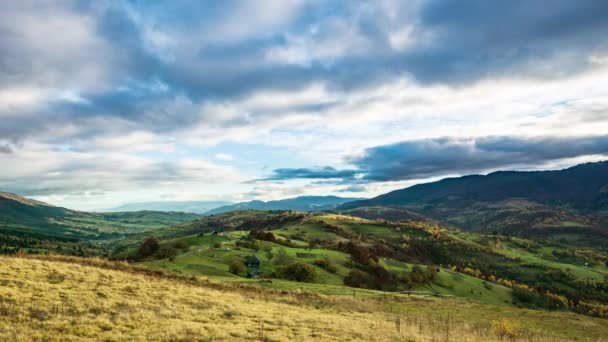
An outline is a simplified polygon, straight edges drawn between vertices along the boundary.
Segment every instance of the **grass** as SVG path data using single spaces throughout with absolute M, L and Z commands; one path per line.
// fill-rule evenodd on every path
M 608 330 L 608 321 L 561 312 L 546 312 L 490 306 L 449 299 L 423 298 L 399 295 L 368 297 L 349 297 L 317 294 L 301 290 L 274 290 L 229 283 L 218 284 L 199 278 L 186 278 L 132 268 L 125 264 L 89 259 L 45 257 L 33 259 L 0 256 L 0 340 L 109 340 L 247 340 L 270 341 L 294 340 L 387 341 L 397 340 L 416 341 L 490 341 L 503 339 L 536 341 L 579 340 L 601 339 Z

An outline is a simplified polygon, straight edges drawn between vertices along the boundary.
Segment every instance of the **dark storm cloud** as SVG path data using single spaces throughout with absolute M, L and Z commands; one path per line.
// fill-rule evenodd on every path
M 608 136 L 592 136 L 588 137 L 547 137 L 533 138 L 503 137 L 489 137 L 465 139 L 447 138 L 409 141 L 367 149 L 363 156 L 350 159 L 351 163 L 356 166 L 356 170 L 338 170 L 329 167 L 317 170 L 303 169 L 283 169 L 275 170 L 274 174 L 265 180 L 310 178 L 319 179 L 333 179 L 340 178 L 344 182 L 354 181 L 354 183 L 384 181 L 400 181 L 460 174 L 468 174 L 503 169 L 538 167 L 550 162 L 568 158 L 595 155 L 608 155 Z M 358 173 L 361 177 L 353 178 Z
M 420 80 L 438 82 L 460 82 L 512 73 L 524 76 L 549 77 L 564 76 L 590 68 L 588 59 L 591 54 L 607 52 L 608 43 L 604 38 L 608 32 L 608 2 L 589 0 L 576 1 L 558 0 L 548 2 L 543 0 L 487 1 L 480 0 L 454 1 L 442 1 L 432 0 L 424 6 L 420 14 L 420 29 L 433 33 L 433 41 L 430 47 L 417 50 L 406 56 L 404 66 Z

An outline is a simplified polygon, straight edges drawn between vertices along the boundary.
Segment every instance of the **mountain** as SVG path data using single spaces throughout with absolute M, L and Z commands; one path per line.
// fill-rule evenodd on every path
M 112 208 L 103 211 L 107 212 L 123 212 L 147 210 L 156 211 L 162 211 L 166 212 L 170 211 L 177 212 L 184 212 L 201 214 L 219 207 L 231 205 L 234 203 L 226 201 L 159 201 L 157 202 L 151 202 L 129 203 L 113 208 Z
M 94 213 L 72 210 L 29 199 L 12 193 L 0 192 L 0 242 L 13 242 L 17 239 L 64 240 L 104 240 L 121 238 L 196 219 L 201 215 L 187 213 L 150 211 L 107 213 Z
M 608 221 L 608 162 L 599 162 L 578 165 L 564 170 L 548 171 L 529 171 L 525 172 L 509 171 L 494 172 L 487 175 L 475 175 L 445 179 L 435 182 L 417 185 L 385 194 L 371 199 L 346 203 L 340 206 L 338 210 L 351 210 L 358 208 L 383 206 L 411 211 L 465 229 L 485 230 L 530 235 L 546 235 L 549 231 L 567 234 L 578 234 L 583 229 L 589 239 L 589 233 L 604 235 L 608 230 L 602 229 Z
M 239 210 L 294 210 L 306 212 L 328 210 L 332 210 L 347 202 L 361 200 L 357 198 L 346 198 L 334 196 L 302 196 L 300 197 L 266 202 L 264 201 L 254 200 L 254 201 L 238 203 L 233 205 L 224 206 L 208 211 L 207 214 L 216 214 Z

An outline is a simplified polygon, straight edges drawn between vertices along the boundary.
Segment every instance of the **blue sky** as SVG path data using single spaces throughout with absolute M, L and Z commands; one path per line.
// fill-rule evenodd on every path
M 444 177 L 506 169 L 524 170 L 566 167 L 581 162 L 604 160 L 608 152 L 608 2 L 602 1 L 539 0 L 493 1 L 386 0 L 370 1 L 279 0 L 255 1 L 24 1 L 0 1 L 0 190 L 9 191 L 77 209 L 101 209 L 129 202 L 168 200 L 266 200 L 305 195 L 372 196 L 409 185 Z

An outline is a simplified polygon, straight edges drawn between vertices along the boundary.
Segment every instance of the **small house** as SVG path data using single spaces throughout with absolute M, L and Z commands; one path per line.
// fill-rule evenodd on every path
M 258 278 L 260 273 L 261 260 L 255 255 L 251 255 L 246 258 L 245 263 L 245 264 L 247 268 L 247 276 L 253 278 Z

